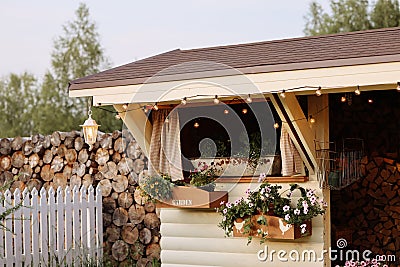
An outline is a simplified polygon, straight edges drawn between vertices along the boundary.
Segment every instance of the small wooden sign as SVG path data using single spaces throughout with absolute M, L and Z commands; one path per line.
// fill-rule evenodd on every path
M 228 202 L 228 192 L 224 191 L 219 191 L 209 192 L 193 187 L 179 186 L 175 186 L 172 191 L 172 198 L 168 200 L 162 201 L 157 201 L 157 208 L 216 208 L 220 206 L 221 201 Z
M 233 229 L 233 237 L 247 237 L 249 236 L 260 237 L 264 236 L 264 238 L 271 239 L 287 239 L 292 240 L 312 235 L 312 225 L 311 220 L 306 221 L 301 224 L 287 224 L 284 219 L 279 217 L 266 215 L 255 215 L 251 217 L 251 221 L 246 221 L 242 219 L 235 221 Z M 252 225 L 250 233 L 245 233 L 244 229 L 246 224 L 251 223 Z M 262 225 L 258 224 L 257 221 L 260 216 L 264 216 L 266 224 Z

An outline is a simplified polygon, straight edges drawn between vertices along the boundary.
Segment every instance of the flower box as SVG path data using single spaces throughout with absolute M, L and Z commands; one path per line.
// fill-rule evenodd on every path
M 280 175 L 281 171 L 281 160 L 279 155 L 272 155 L 268 156 L 261 156 L 257 165 L 258 166 L 250 166 L 248 158 L 232 157 L 199 158 L 190 160 L 194 166 L 198 166 L 198 164 L 204 162 L 208 165 L 211 165 L 212 162 L 221 169 L 219 171 L 217 174 L 219 176 L 223 175 L 224 177 L 253 176 L 259 176 L 261 172 L 267 175 Z
M 283 218 L 268 215 L 253 215 L 251 218 L 246 220 L 241 218 L 237 219 L 234 223 L 233 230 L 233 237 L 246 237 L 250 236 L 262 238 L 267 239 L 282 239 L 293 240 L 304 237 L 312 235 L 312 225 L 311 220 L 307 220 L 302 224 L 287 224 Z M 265 225 L 259 223 L 261 220 Z M 251 229 L 247 232 L 246 229 Z M 249 223 L 248 227 L 245 226 Z M 264 218 L 259 219 L 263 216 Z
M 157 208 L 216 208 L 220 206 L 221 201 L 228 201 L 228 192 L 224 191 L 218 191 L 210 192 L 193 187 L 183 186 L 176 186 L 172 188 L 172 198 L 167 200 L 159 201 L 157 203 Z

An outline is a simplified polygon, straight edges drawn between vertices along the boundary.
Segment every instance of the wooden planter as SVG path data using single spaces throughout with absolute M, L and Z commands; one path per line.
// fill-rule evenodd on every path
M 247 222 L 240 218 L 236 221 L 233 230 L 233 237 L 246 237 L 251 236 L 258 237 L 262 237 L 263 234 L 258 234 L 258 229 L 261 229 L 262 233 L 264 233 L 264 238 L 271 239 L 285 239 L 292 240 L 300 238 L 307 236 L 311 236 L 312 232 L 312 227 L 311 220 L 306 221 L 302 224 L 288 224 L 284 222 L 283 218 L 278 217 L 274 216 L 264 215 L 255 215 L 251 217 L 250 221 Z M 258 225 L 257 220 L 260 216 L 264 216 L 266 220 L 267 224 L 265 225 Z M 244 233 L 244 228 L 246 223 L 251 223 L 252 225 L 250 233 Z M 305 224 L 306 231 L 303 234 L 301 231 L 301 225 Z
M 216 208 L 220 206 L 220 202 L 223 201 L 228 202 L 228 192 L 224 191 L 220 191 L 208 192 L 207 191 L 192 187 L 177 186 L 172 189 L 172 198 L 168 200 L 162 201 L 158 201 L 157 206 L 159 208 Z

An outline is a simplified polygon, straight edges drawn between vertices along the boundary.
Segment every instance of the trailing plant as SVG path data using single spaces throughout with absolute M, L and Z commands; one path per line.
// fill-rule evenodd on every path
M 262 183 L 257 191 L 249 189 L 245 192 L 246 196 L 239 199 L 234 202 L 221 202 L 220 207 L 215 210 L 222 215 L 222 219 L 218 226 L 223 229 L 227 237 L 231 236 L 236 219 L 242 218 L 245 220 L 244 227 L 252 227 L 251 222 L 251 217 L 262 214 L 255 222 L 259 225 L 266 225 L 267 221 L 263 215 L 272 215 L 280 217 L 287 223 L 292 224 L 301 224 L 302 235 L 307 231 L 306 226 L 303 222 L 311 219 L 316 216 L 324 214 L 326 202 L 320 201 L 314 190 L 310 189 L 306 189 L 296 184 L 289 185 L 291 189 L 281 192 L 282 187 L 278 185 L 272 185 L 268 183 Z M 292 202 L 294 190 L 300 190 L 301 196 L 294 205 Z M 261 238 L 261 243 L 264 242 L 265 235 L 259 232 Z M 252 239 L 251 235 L 248 237 L 248 244 Z M 260 174 L 261 179 L 266 174 Z M 289 191 L 286 195 L 283 194 Z
M 211 165 L 209 165 L 204 162 L 199 162 L 197 168 L 194 169 L 194 171 L 191 171 L 189 176 L 190 182 L 191 185 L 199 187 L 200 186 L 210 185 L 209 184 L 215 185 L 215 181 L 217 177 L 217 171 L 218 171 L 214 163 L 211 163 Z
M 172 198 L 172 190 L 175 185 L 172 181 L 170 175 L 168 174 L 161 174 L 159 175 L 153 176 L 149 176 L 142 179 L 140 184 L 142 191 L 152 199 L 159 200 L 167 200 Z

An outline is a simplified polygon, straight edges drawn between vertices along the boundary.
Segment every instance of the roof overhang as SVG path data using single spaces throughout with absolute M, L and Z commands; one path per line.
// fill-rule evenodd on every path
M 353 91 L 358 84 L 364 90 L 386 90 L 395 88 L 400 76 L 400 60 L 394 62 L 376 63 L 369 63 L 365 61 L 358 65 L 343 66 L 343 61 L 340 66 L 324 67 L 308 69 L 270 71 L 263 69 L 249 71 L 242 73 L 237 71 L 224 73 L 221 71 L 219 76 L 204 78 L 204 73 L 193 73 L 182 76 L 179 80 L 163 81 L 157 77 L 150 79 L 148 83 L 128 85 L 69 90 L 69 96 L 76 97 L 93 96 L 94 105 L 101 105 L 131 103 L 148 103 L 178 101 L 184 97 L 207 98 L 215 95 L 227 97 L 234 97 L 239 95 L 256 94 L 268 94 L 285 90 L 289 90 L 299 94 L 313 94 L 316 87 L 321 87 L 324 93 Z

